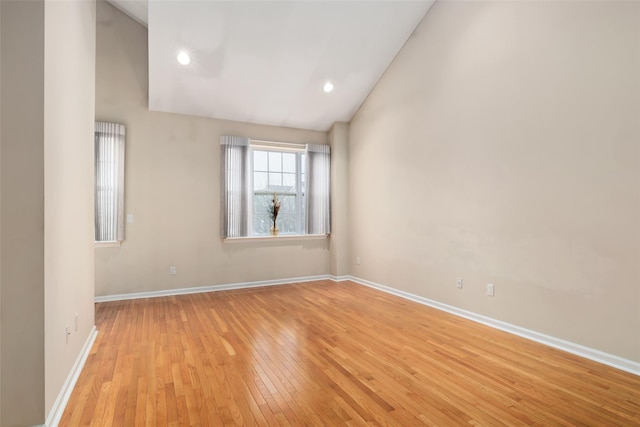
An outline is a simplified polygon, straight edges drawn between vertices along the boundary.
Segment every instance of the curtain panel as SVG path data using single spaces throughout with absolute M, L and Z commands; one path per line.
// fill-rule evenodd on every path
M 249 138 L 234 136 L 221 136 L 221 149 L 221 237 L 226 238 L 242 237 L 247 236 L 248 223 L 249 153 Z
M 102 242 L 124 241 L 124 177 L 125 155 L 125 126 L 121 124 L 102 122 L 95 122 L 95 136 L 95 202 L 95 241 Z
M 330 146 L 322 144 L 306 144 L 306 169 L 307 173 L 306 192 L 306 234 L 330 234 Z

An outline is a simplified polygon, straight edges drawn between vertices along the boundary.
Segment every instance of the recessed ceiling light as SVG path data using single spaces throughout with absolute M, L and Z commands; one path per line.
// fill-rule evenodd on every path
M 328 93 L 334 90 L 334 85 L 332 82 L 328 81 L 324 84 L 323 88 L 324 92 Z
M 184 51 L 180 51 L 177 56 L 177 61 L 182 65 L 188 65 L 191 61 L 191 59 L 188 53 Z

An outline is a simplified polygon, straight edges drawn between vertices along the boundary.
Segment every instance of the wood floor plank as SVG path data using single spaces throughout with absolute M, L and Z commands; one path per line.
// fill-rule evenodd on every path
M 104 303 L 96 305 L 96 323 L 99 333 L 62 418 L 60 426 L 196 426 L 379 425 L 402 426 L 425 425 L 573 425 L 640 426 L 640 377 L 635 376 L 516 336 L 350 282 L 320 281 L 280 286 Z

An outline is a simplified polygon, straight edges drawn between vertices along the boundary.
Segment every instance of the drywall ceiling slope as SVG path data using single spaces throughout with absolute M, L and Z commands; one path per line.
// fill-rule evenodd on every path
M 306 129 L 328 130 L 335 121 L 349 121 L 407 39 L 427 12 L 433 1 L 226 1 L 152 1 L 148 3 L 149 55 L 149 108 L 153 110 Z M 193 61 L 187 66 L 180 65 L 175 59 L 180 50 L 188 51 Z M 322 89 L 326 81 L 334 82 L 335 90 L 328 95 Z
M 146 27 L 148 20 L 148 4 L 147 0 L 108 0 L 108 2 L 112 4 L 119 9 Z

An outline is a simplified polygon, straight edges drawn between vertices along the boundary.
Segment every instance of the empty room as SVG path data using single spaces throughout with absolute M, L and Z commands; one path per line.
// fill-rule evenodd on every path
M 0 426 L 136 426 L 545 425 L 640 426 L 640 1 L 381 1 L 1 0 L 0 13 Z

